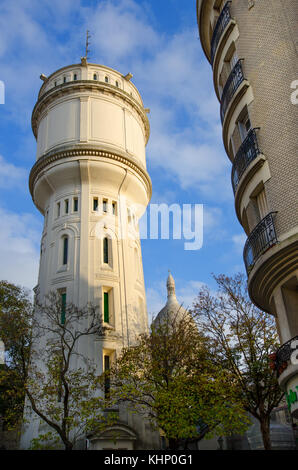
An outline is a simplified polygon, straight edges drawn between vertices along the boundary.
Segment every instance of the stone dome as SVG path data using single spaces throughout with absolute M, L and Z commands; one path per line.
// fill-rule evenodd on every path
M 153 321 L 153 325 L 161 324 L 167 322 L 171 322 L 184 319 L 189 314 L 178 301 L 176 297 L 175 288 L 175 282 L 173 277 L 170 272 L 167 279 L 167 303 L 160 311 Z

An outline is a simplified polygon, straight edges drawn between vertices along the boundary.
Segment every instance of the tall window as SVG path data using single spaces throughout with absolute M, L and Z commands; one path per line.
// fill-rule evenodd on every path
M 97 211 L 98 207 L 98 198 L 93 198 L 93 211 Z
M 68 238 L 66 235 L 63 239 L 63 265 L 67 265 L 68 259 Z
M 78 212 L 78 198 L 74 198 L 73 201 L 73 210 L 74 212 Z
M 105 323 L 109 323 L 110 316 L 109 305 L 109 294 L 108 292 L 104 292 L 104 321 Z
M 68 214 L 69 210 L 69 201 L 67 198 L 65 201 L 65 214 Z
M 109 81 L 109 80 L 108 76 L 105 76 L 105 82 L 108 83 Z
M 116 202 L 112 202 L 112 211 L 113 215 L 116 215 Z
M 93 78 L 95 80 L 97 80 L 97 75 L 98 74 L 94 73 Z
M 78 80 L 77 79 L 77 74 L 75 72 L 74 77 L 74 81 Z
M 107 237 L 106 236 L 103 240 L 103 255 L 104 263 L 109 263 L 109 241 Z
M 62 292 L 64 293 L 61 293 L 61 323 L 62 325 L 65 324 L 66 312 L 66 292 Z
M 103 201 L 103 212 L 107 212 L 107 206 L 108 202 L 105 198 Z
M 109 372 L 108 372 L 110 369 L 110 356 L 108 355 L 104 355 L 104 371 L 106 372 L 105 379 L 104 390 L 106 399 L 109 398 L 110 392 L 110 381 Z
M 58 202 L 57 205 L 57 217 L 60 217 L 60 202 Z

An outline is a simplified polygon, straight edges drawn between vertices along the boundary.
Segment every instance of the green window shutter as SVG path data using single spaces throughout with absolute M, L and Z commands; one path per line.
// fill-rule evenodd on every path
M 61 296 L 61 324 L 65 324 L 66 308 L 66 293 L 62 293 Z
M 104 259 L 104 263 L 108 263 L 109 261 L 108 244 L 108 238 L 104 238 L 103 243 L 103 251 Z
M 109 294 L 106 292 L 104 292 L 104 322 L 109 323 Z

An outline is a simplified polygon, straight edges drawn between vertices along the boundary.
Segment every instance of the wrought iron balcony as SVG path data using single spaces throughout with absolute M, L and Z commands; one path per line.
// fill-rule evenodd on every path
M 245 244 L 244 249 L 243 255 L 247 273 L 248 275 L 251 270 L 259 257 L 278 242 L 273 218 L 276 212 L 271 212 L 264 217 L 253 230 L 249 236 Z
M 232 185 L 234 193 L 235 194 L 240 180 L 242 176 L 246 169 L 253 160 L 261 153 L 259 148 L 256 134 L 256 130 L 260 128 L 250 129 L 245 139 L 242 143 L 237 153 L 233 162 L 232 173 L 231 180 L 232 178 Z
M 297 349 L 298 336 L 296 336 L 291 339 L 282 345 L 276 352 L 270 356 L 271 364 L 272 369 L 276 370 L 278 378 L 280 376 L 282 372 L 286 369 L 291 362 L 290 360 L 291 358 L 292 353 Z M 293 346 L 294 341 L 295 345 Z
M 225 5 L 218 19 L 213 32 L 211 42 L 211 63 L 213 64 L 215 53 L 221 37 L 226 27 L 230 21 L 231 20 L 230 9 L 230 5 L 231 1 L 228 1 Z
M 223 89 L 221 100 L 221 106 L 220 110 L 221 118 L 221 122 L 223 123 L 226 111 L 232 98 L 241 84 L 245 79 L 243 74 L 241 62 L 244 59 L 239 59 L 232 70 Z

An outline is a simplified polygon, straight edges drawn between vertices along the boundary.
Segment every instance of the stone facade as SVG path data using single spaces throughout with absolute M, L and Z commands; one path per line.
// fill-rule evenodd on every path
M 221 104 L 221 116 L 223 127 L 223 140 L 228 155 L 232 163 L 232 179 L 235 196 L 235 207 L 238 218 L 248 237 L 244 250 L 244 256 L 248 277 L 248 289 L 253 302 L 262 309 L 275 316 L 281 342 L 285 343 L 298 335 L 298 197 L 297 182 L 298 178 L 296 125 L 297 105 L 292 95 L 298 77 L 297 62 L 297 1 L 291 0 L 239 1 L 197 0 L 197 14 L 200 37 L 203 49 L 212 66 L 215 91 Z M 281 378 L 281 385 L 286 388 L 289 379 L 297 374 L 297 365 Z

